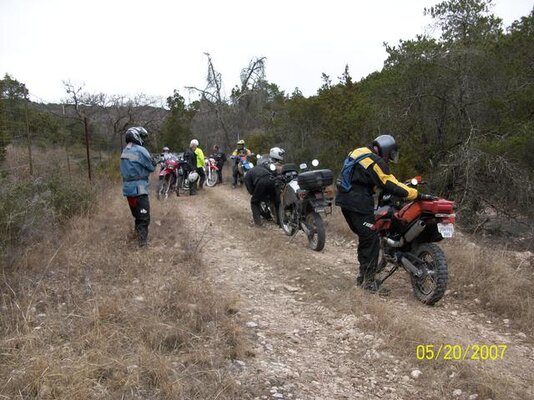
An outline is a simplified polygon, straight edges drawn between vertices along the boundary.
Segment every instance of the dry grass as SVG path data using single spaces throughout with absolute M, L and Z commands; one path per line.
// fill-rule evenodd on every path
M 95 398 L 192 399 L 247 399 L 246 387 L 236 384 L 231 374 L 232 360 L 246 357 L 246 342 L 235 315 L 235 300 L 213 292 L 196 251 L 200 246 L 191 247 L 184 232 L 178 232 L 180 240 L 172 250 L 164 246 L 151 248 L 141 251 L 123 238 L 130 221 L 126 205 L 116 199 L 106 198 L 106 211 L 89 218 L 75 216 L 66 228 L 61 243 L 52 241 L 30 248 L 11 268 L 2 270 L 0 308 L 0 398 L 83 399 Z M 173 230 L 181 224 L 174 221 Z
M 520 260 L 511 252 L 501 249 L 482 248 L 458 240 L 443 246 L 448 256 L 450 272 L 450 288 L 458 298 L 478 302 L 483 309 L 496 313 L 502 317 L 510 319 L 513 325 L 527 332 L 534 332 L 534 293 L 532 289 L 534 282 L 534 271 L 531 263 L 533 258 Z
M 523 399 L 526 392 L 504 376 L 502 368 L 493 368 L 492 362 L 482 363 L 474 361 L 426 360 L 416 360 L 416 346 L 423 344 L 435 344 L 443 339 L 442 334 L 437 327 L 425 324 L 420 315 L 409 311 L 401 315 L 386 302 L 378 297 L 366 295 L 360 291 L 354 290 L 353 297 L 353 312 L 360 316 L 358 325 L 368 332 L 375 332 L 386 341 L 381 348 L 403 359 L 411 360 L 425 372 L 418 382 L 422 387 L 429 386 L 441 392 L 444 398 L 449 398 L 454 389 L 460 388 L 468 393 L 477 393 L 479 398 L 510 399 Z M 454 344 L 460 344 L 468 338 L 456 338 Z

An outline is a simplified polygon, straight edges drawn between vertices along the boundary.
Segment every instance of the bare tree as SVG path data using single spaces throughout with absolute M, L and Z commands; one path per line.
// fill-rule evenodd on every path
M 201 103 L 206 104 L 211 111 L 215 113 L 216 119 L 219 127 L 223 133 L 223 139 L 226 145 L 230 143 L 230 132 L 224 117 L 225 109 L 227 109 L 227 101 L 224 96 L 222 88 L 222 77 L 220 73 L 215 70 L 211 57 L 209 53 L 204 53 L 208 59 L 208 65 L 207 84 L 205 89 L 201 89 L 194 87 L 186 87 L 186 89 L 200 93 L 201 97 Z

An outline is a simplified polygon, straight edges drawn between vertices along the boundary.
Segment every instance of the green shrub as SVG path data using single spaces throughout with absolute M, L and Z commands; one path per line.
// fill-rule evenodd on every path
M 5 249 L 15 244 L 20 245 L 26 245 L 41 240 L 48 235 L 53 234 L 58 225 L 65 222 L 73 216 L 89 211 L 96 198 L 96 192 L 84 181 L 66 179 L 58 175 L 54 175 L 48 178 L 37 178 L 25 181 L 17 181 L 7 178 L 0 179 L 0 249 Z
M 55 175 L 48 180 L 48 187 L 50 191 L 50 204 L 54 211 L 57 222 L 63 223 L 73 216 L 84 213 L 89 211 L 96 198 L 96 193 L 85 179 L 67 179 L 63 176 Z
M 120 168 L 120 154 L 114 154 L 110 158 L 100 161 L 96 167 L 96 172 L 97 176 L 105 178 L 114 181 L 118 181 L 121 179 Z
M 4 248 L 9 245 L 17 242 L 23 245 L 31 242 L 36 239 L 49 229 L 55 222 L 53 210 L 50 205 L 50 192 L 45 182 L 41 179 L 37 179 L 30 181 L 14 182 L 7 179 L 2 179 L 0 183 L 0 247 Z

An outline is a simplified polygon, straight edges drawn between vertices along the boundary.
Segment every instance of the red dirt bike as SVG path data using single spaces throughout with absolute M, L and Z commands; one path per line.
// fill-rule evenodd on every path
M 179 163 L 177 159 L 171 158 L 165 160 L 163 167 L 160 172 L 159 176 L 159 180 L 157 190 L 157 196 L 158 200 L 162 200 L 168 197 L 169 192 L 176 191 L 177 195 L 179 194 L 176 188 L 177 171 L 179 167 Z
M 217 165 L 217 163 L 215 159 L 211 157 L 207 157 L 205 161 L 206 167 L 206 184 L 208 187 L 212 187 L 216 185 L 218 181 L 218 173 L 219 169 Z
M 434 243 L 453 236 L 455 219 L 454 208 L 454 202 L 432 196 L 427 200 L 418 200 L 406 202 L 392 196 L 386 195 L 379 200 L 379 206 L 375 213 L 375 222 L 374 227 L 380 235 L 380 255 L 377 270 L 377 282 L 381 284 L 398 269 L 402 268 L 409 273 L 415 297 L 423 303 L 432 306 L 442 298 L 446 290 L 448 279 L 448 268 L 446 258 L 440 247 Z M 414 187 L 421 183 L 421 177 L 416 177 L 407 184 Z

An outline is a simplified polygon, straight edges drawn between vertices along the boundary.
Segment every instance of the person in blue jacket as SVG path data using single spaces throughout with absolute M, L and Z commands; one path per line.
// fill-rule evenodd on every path
M 135 232 L 137 236 L 140 248 L 148 245 L 148 229 L 150 221 L 149 188 L 149 174 L 154 171 L 157 163 L 143 146 L 143 141 L 148 137 L 148 133 L 144 127 L 131 127 L 126 132 L 125 140 L 127 144 L 121 155 L 120 170 L 123 180 L 123 194 L 127 199 L 132 214 L 135 220 Z

